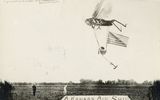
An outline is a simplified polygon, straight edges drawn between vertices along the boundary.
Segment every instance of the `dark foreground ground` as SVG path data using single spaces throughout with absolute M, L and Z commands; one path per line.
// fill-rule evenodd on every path
M 73 85 L 68 85 L 67 90 L 67 94 L 70 95 L 128 95 L 131 99 L 132 100 L 149 100 L 149 96 L 148 98 L 149 92 L 149 86 L 124 86 L 126 85 L 116 86 L 103 85 L 96 87 L 98 86 L 91 85 L 87 85 L 71 84 Z M 37 95 L 33 96 L 32 91 L 32 85 L 28 85 L 14 86 L 15 88 L 12 92 L 13 100 L 62 100 L 60 99 L 64 96 L 63 94 L 64 88 L 63 90 L 64 86 L 63 84 L 59 85 L 60 84 L 57 84 L 53 85 L 37 85 L 37 89 L 36 94 Z
M 13 83 L 11 84 L 6 82 L 0 84 L 0 100 L 60 100 L 65 96 L 64 93 L 64 86 L 68 85 L 67 86 L 66 91 L 67 89 L 67 94 L 65 95 L 127 95 L 132 100 L 160 100 L 160 81 L 158 81 L 151 85 L 138 84 L 130 85 L 109 84 L 105 84 L 101 82 L 99 83 L 94 84 L 90 83 L 85 84 L 79 83 L 68 83 L 70 84 L 62 83 L 41 83 L 37 83 L 36 86 L 36 93 L 34 97 L 32 88 L 33 84 L 31 83 Z

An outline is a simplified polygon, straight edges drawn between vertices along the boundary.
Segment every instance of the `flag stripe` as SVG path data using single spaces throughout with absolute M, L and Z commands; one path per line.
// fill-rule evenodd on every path
M 117 45 L 120 46 L 127 47 L 127 43 L 129 38 L 126 36 L 124 36 L 122 35 L 109 32 L 107 42 L 109 44 Z

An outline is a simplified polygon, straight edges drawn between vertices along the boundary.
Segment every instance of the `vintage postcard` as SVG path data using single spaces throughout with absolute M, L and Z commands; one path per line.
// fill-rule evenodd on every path
M 0 100 L 160 100 L 160 38 L 160 0 L 0 0 Z

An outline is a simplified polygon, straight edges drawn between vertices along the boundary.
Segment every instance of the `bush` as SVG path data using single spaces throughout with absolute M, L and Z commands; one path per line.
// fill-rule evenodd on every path
M 149 88 L 150 92 L 149 96 L 150 100 L 160 100 L 160 80 L 156 80 L 158 81 L 154 81 L 153 86 L 152 86 Z
M 11 91 L 13 88 L 12 84 L 6 81 L 3 82 L 5 83 L 1 82 L 0 83 L 0 100 L 11 100 L 12 99 L 11 92 Z
M 92 80 L 88 79 L 80 79 L 80 84 L 93 84 L 96 83 Z

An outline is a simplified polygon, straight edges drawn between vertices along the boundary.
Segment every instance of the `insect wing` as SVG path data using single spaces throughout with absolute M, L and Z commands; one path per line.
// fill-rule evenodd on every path
M 110 0 L 101 0 L 97 5 L 94 13 L 93 14 L 94 19 L 95 17 L 98 18 L 102 19 L 106 19 L 111 12 L 112 11 L 112 7 L 111 2 L 108 1 Z
M 99 13 L 101 8 L 104 1 L 105 0 L 100 0 L 97 4 L 95 8 L 94 13 L 93 12 L 92 17 L 96 18 Z
M 103 6 L 103 7 L 99 13 L 97 17 L 98 18 L 107 19 L 108 18 L 110 13 L 111 13 L 112 9 L 112 7 L 110 3 L 105 4 L 108 6 Z

